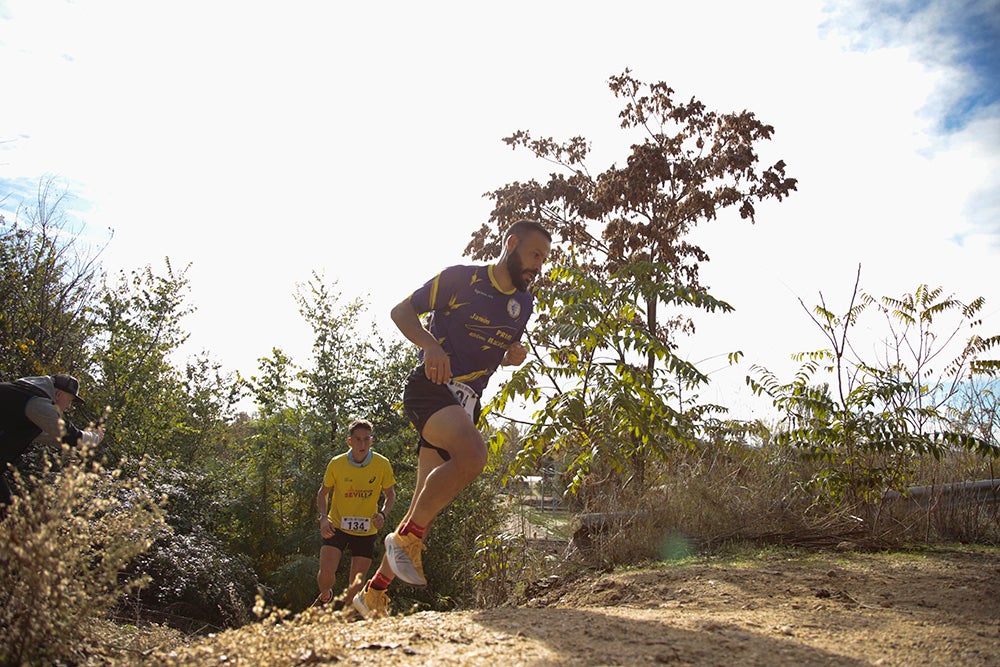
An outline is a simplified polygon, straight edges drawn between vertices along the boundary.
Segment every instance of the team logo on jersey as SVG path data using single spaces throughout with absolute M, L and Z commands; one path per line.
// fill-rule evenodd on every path
M 507 307 L 507 311 L 511 318 L 517 319 L 521 312 L 521 305 L 516 299 L 512 298 L 508 300 Z

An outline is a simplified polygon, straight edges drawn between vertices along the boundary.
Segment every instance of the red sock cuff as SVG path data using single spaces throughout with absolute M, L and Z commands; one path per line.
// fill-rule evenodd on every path
M 404 524 L 400 530 L 400 534 L 412 534 L 422 540 L 424 538 L 427 528 L 414 523 L 411 519 Z
M 381 571 L 377 571 L 376 573 L 369 583 L 369 588 L 376 590 L 386 590 L 392 582 L 392 579 L 383 575 Z

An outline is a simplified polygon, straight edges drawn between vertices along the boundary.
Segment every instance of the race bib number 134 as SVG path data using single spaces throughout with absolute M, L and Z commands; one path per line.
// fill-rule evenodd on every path
M 343 530 L 366 533 L 370 530 L 371 521 L 369 517 L 354 517 L 346 516 L 341 519 L 340 528 Z

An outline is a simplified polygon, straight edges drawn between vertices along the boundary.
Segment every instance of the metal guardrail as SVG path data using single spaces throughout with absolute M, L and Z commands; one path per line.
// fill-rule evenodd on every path
M 968 504 L 993 504 L 1000 503 L 1000 479 L 986 479 L 988 480 L 969 481 L 946 484 L 912 487 L 903 492 L 892 490 L 886 491 L 883 495 L 883 501 L 890 502 L 904 502 L 909 501 L 923 508 L 934 505 L 947 507 Z

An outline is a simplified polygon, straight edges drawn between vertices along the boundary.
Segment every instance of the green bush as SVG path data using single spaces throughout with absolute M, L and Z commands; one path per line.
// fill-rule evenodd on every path
M 145 608 L 146 615 L 154 618 L 161 615 L 168 624 L 186 629 L 199 627 L 206 624 L 215 628 L 238 627 L 252 620 L 251 610 L 258 588 L 257 577 L 244 556 L 228 554 L 218 539 L 198 527 L 187 533 L 172 532 L 160 536 L 148 551 L 137 558 L 128 570 L 145 578 L 150 584 L 137 596 Z
M 92 450 L 86 446 L 75 449 L 64 446 L 57 455 L 46 455 L 41 473 L 22 478 L 15 473 L 18 491 L 0 522 L 0 578 L 4 583 L 0 591 L 0 664 L 31 664 L 80 661 L 94 645 L 92 626 L 112 610 L 123 596 L 147 583 L 147 577 L 121 577 L 124 567 L 148 548 L 165 525 L 162 509 L 139 480 L 122 480 L 119 470 L 107 470 L 99 463 L 91 460 Z
M 274 603 L 277 607 L 297 612 L 301 611 L 311 606 L 318 596 L 318 591 L 316 578 L 319 567 L 318 546 L 315 555 L 291 555 L 267 580 L 273 592 Z M 342 557 L 333 591 L 335 597 L 343 593 L 349 570 L 351 555 L 349 551 Z
M 148 550 L 133 561 L 127 570 L 130 575 L 147 577 L 150 583 L 135 598 L 142 606 L 141 614 L 185 630 L 208 625 L 216 628 L 240 626 L 252 619 L 251 609 L 260 584 L 248 557 L 225 544 L 214 529 L 218 500 L 225 492 L 200 473 L 176 470 L 162 461 L 153 461 L 149 466 L 151 480 L 147 482 L 152 494 L 164 499 L 165 519 L 170 529 L 161 532 Z
M 528 571 L 528 546 L 526 538 L 522 535 L 503 533 L 479 535 L 475 557 L 476 567 L 473 578 L 476 584 L 477 604 L 483 607 L 499 606 L 511 601 L 525 582 L 525 576 Z

